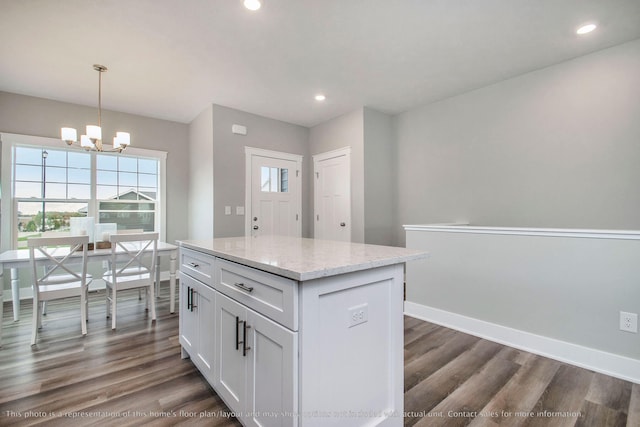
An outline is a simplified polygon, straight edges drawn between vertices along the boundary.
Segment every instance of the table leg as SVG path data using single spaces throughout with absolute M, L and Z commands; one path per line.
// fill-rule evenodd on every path
M 18 272 L 18 268 L 11 268 L 11 279 L 12 297 L 13 309 L 14 321 L 19 321 L 20 304 L 20 288 Z
M 177 251 L 172 251 L 170 257 L 170 313 L 175 313 L 175 305 L 176 283 L 176 278 L 177 256 Z

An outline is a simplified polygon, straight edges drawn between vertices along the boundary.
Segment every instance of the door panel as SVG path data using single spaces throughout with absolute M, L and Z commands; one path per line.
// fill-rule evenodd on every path
M 331 154 L 314 156 L 314 169 L 315 183 L 314 187 L 315 213 L 315 219 L 314 236 L 320 239 L 346 241 L 351 241 L 351 214 L 350 179 L 350 154 L 341 152 Z
M 199 284 L 195 301 L 196 309 L 198 313 L 198 321 L 199 325 L 198 336 L 197 357 L 201 371 L 208 381 L 213 382 L 214 378 L 215 342 L 215 320 L 216 316 L 215 307 L 215 291 L 207 286 Z
M 252 235 L 272 235 L 299 236 L 297 232 L 298 228 L 299 214 L 296 218 L 297 208 L 299 201 L 298 188 L 299 180 L 296 176 L 297 166 L 295 161 L 257 156 L 252 157 L 252 209 L 251 216 L 253 220 L 252 229 Z
M 251 416 L 248 425 L 259 426 L 295 426 L 297 422 L 297 360 L 298 345 L 297 340 L 297 334 L 252 311 L 248 311 L 247 321 L 251 328 L 251 350 L 248 377 L 248 387 L 249 393 L 247 410 Z M 272 416 L 275 412 L 279 416 Z
M 216 300 L 216 318 L 218 329 L 217 349 L 218 369 L 216 377 L 217 391 L 225 400 L 229 406 L 237 408 L 244 404 L 246 397 L 246 358 L 242 356 L 242 344 L 238 344 L 242 337 L 242 328 L 245 317 L 246 309 L 234 301 L 218 293 Z
M 195 309 L 191 309 L 191 290 L 196 286 L 197 282 L 192 278 L 181 273 L 179 282 L 180 284 L 180 328 L 179 341 L 192 359 L 196 356 L 193 352 L 195 347 L 198 331 L 197 313 Z M 194 363 L 198 363 L 195 359 L 194 362 Z

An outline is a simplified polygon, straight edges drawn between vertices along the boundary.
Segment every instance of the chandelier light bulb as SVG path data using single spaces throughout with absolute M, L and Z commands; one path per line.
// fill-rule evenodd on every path
M 91 150 L 102 152 L 103 151 L 101 123 L 101 116 L 102 110 L 101 106 L 102 90 L 101 88 L 102 74 L 107 71 L 107 67 L 99 64 L 94 64 L 93 69 L 99 73 L 98 88 L 98 125 L 86 125 L 86 135 L 82 135 L 80 141 L 80 147 L 88 151 Z M 113 150 L 107 150 L 122 152 L 126 147 L 130 145 L 130 134 L 127 132 L 117 132 L 113 140 Z M 77 131 L 73 128 L 63 127 L 61 130 L 61 139 L 69 145 L 77 144 Z
M 87 125 L 86 128 L 86 133 L 89 139 L 94 140 L 92 141 L 97 141 L 102 139 L 101 128 L 100 126 L 92 125 Z
M 77 130 L 74 128 L 63 127 L 62 129 L 61 127 L 61 139 L 67 143 L 69 145 L 74 144 L 72 143 L 77 142 Z

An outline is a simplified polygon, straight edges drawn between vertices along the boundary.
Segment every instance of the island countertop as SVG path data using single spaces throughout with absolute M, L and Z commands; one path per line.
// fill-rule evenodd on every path
M 220 238 L 201 240 L 183 240 L 176 242 L 181 246 L 231 261 L 236 262 L 298 281 L 303 281 L 406 262 L 427 257 L 427 252 L 397 247 L 281 236 L 243 237 Z

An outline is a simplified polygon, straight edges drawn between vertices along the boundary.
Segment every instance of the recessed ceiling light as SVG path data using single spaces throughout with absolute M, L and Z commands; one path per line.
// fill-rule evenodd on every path
M 315 100 L 318 101 L 324 101 L 326 98 L 326 96 L 322 94 L 319 94 L 315 95 Z
M 250 10 L 255 11 L 261 8 L 262 2 L 262 0 L 244 0 L 243 3 L 246 8 Z
M 596 25 L 591 23 L 592 24 L 586 24 L 578 28 L 576 31 L 577 34 L 580 35 L 586 34 L 591 32 L 596 29 L 597 26 Z

